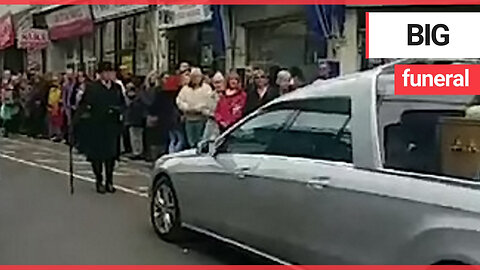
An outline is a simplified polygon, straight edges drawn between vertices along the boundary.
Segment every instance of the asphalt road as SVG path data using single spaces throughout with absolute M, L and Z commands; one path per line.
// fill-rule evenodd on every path
M 146 175 L 140 172 L 149 170 L 140 164 L 119 164 L 124 173 L 117 174 L 118 184 L 133 192 L 128 193 L 120 191 L 114 194 L 103 195 L 95 193 L 92 183 L 88 182 L 89 176 L 78 174 L 75 184 L 75 195 L 70 195 L 68 191 L 68 178 L 66 174 L 65 147 L 45 142 L 0 139 L 0 264 L 182 264 L 186 265 L 201 264 L 269 264 L 270 262 L 219 242 L 193 233 L 188 233 L 188 240 L 180 245 L 165 243 L 156 236 L 148 221 L 148 199 L 144 197 L 144 186 L 147 182 Z

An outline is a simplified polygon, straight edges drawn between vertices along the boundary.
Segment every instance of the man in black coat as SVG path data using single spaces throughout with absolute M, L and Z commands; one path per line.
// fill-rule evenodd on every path
M 113 185 L 113 172 L 116 160 L 119 156 L 119 142 L 122 129 L 122 113 L 125 107 L 125 101 L 120 86 L 114 82 L 115 74 L 111 63 L 107 62 L 99 63 L 98 71 L 100 75 L 100 79 L 91 83 L 87 84 L 86 89 L 79 106 L 75 119 L 76 125 L 86 130 L 79 139 L 79 144 L 82 152 L 86 154 L 87 158 L 91 163 L 96 179 L 96 189 L 98 193 L 115 192 Z M 105 185 L 103 185 L 103 167 L 105 167 Z
M 247 89 L 247 97 L 246 104 L 244 110 L 244 115 L 248 115 L 254 111 L 258 108 L 266 104 L 276 98 L 280 95 L 278 88 L 273 85 L 269 85 L 269 80 L 263 70 L 258 70 L 254 72 L 254 84 L 251 89 Z

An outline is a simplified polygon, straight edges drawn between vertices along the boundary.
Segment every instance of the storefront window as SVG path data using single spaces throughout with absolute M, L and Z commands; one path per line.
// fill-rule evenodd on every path
M 113 61 L 114 57 L 111 59 L 105 59 L 110 57 L 108 56 L 110 55 L 114 55 L 115 49 L 115 23 L 114 21 L 110 21 L 105 24 L 103 30 L 103 53 L 104 61 Z
M 101 59 L 102 49 L 102 29 L 100 25 L 95 31 L 95 56 L 97 59 Z
M 134 43 L 135 36 L 134 31 L 134 17 L 127 17 L 121 21 L 121 27 L 122 31 L 121 38 L 122 40 L 121 45 L 121 49 L 124 50 L 130 50 L 134 49 L 135 44 Z
M 153 65 L 151 56 L 150 51 L 154 51 L 152 47 L 154 43 L 154 35 L 151 28 L 148 21 L 149 17 L 147 13 L 139 14 L 136 19 L 136 24 L 135 29 L 137 38 L 135 52 L 136 56 L 136 60 L 135 67 L 136 67 L 135 74 L 138 76 L 146 76 Z
M 77 69 L 80 63 L 80 43 L 78 38 L 72 38 L 74 39 L 70 39 L 63 41 L 65 45 L 64 44 L 65 60 L 66 68 L 69 68 L 75 70 Z
M 247 28 L 248 56 L 248 61 L 250 65 L 257 66 L 266 69 L 271 66 L 276 65 L 289 67 L 292 66 L 301 66 L 305 65 L 307 32 L 307 26 L 305 21 L 292 21 L 288 22 L 274 21 L 274 22 L 253 26 Z
M 95 36 L 96 35 L 92 34 L 91 35 L 87 35 L 82 37 L 83 53 L 83 65 L 84 66 L 80 67 L 88 73 L 92 73 L 94 71 L 95 67 L 96 60 L 95 53 Z

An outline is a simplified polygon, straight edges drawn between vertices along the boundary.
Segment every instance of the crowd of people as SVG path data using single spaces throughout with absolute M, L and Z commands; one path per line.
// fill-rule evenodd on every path
M 121 153 L 132 159 L 154 160 L 162 154 L 175 152 L 191 147 L 195 147 L 201 140 L 214 138 L 234 124 L 245 115 L 279 96 L 294 90 L 304 84 L 303 74 L 299 68 L 283 69 L 275 66 L 267 72 L 259 68 L 251 68 L 242 76 L 233 70 L 225 74 L 219 71 L 210 75 L 204 74 L 201 68 L 191 67 L 189 63 L 181 62 L 174 74 L 170 74 L 153 71 L 144 78 L 133 76 L 122 67 L 118 72 L 109 69 L 109 78 L 121 91 L 123 104 L 121 110 L 122 127 L 120 148 Z M 7 137 L 12 133 L 20 133 L 35 138 L 49 139 L 55 142 L 69 142 L 82 135 L 82 128 L 75 128 L 75 115 L 81 106 L 83 97 L 91 84 L 103 80 L 100 68 L 94 76 L 88 76 L 84 71 L 74 72 L 70 69 L 60 74 L 50 73 L 42 74 L 35 72 L 12 74 L 8 69 L 3 72 L 1 86 L 1 105 L 0 114 L 3 136 Z M 74 143 L 78 150 L 82 151 L 78 143 Z M 95 129 L 87 131 L 95 134 Z

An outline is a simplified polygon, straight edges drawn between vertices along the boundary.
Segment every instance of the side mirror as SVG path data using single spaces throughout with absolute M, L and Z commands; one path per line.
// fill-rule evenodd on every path
M 204 154 L 209 154 L 213 155 L 215 148 L 214 140 L 206 140 L 199 142 L 197 146 L 197 154 L 201 155 Z

